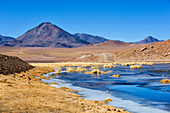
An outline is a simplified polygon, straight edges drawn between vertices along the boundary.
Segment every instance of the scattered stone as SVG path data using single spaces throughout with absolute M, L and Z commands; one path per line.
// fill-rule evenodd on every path
M 147 49 L 147 47 L 145 47 L 140 50 L 141 51 L 143 51 Z
M 83 101 L 82 103 L 81 101 L 81 105 L 84 105 Z
M 170 55 L 170 52 L 166 53 L 163 55 L 166 57 Z
M 116 109 L 113 109 L 113 111 L 116 111 Z
M 117 110 L 117 112 L 120 112 L 120 110 Z
M 107 109 L 107 111 L 111 111 L 111 109 Z
M 149 47 L 151 48 L 151 49 L 155 47 L 153 45 Z

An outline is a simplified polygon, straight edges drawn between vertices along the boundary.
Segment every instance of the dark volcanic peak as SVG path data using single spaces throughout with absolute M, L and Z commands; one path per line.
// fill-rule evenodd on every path
M 43 25 L 44 24 L 49 24 L 54 25 L 50 22 L 42 22 L 39 26 Z
M 36 27 L 41 28 L 43 26 L 52 26 L 56 28 L 64 31 L 64 30 L 59 27 L 55 25 L 50 22 L 43 22 Z
M 136 42 L 134 43 L 141 44 L 145 44 L 155 42 L 159 42 L 163 40 L 159 40 L 151 36 L 149 36 L 147 37 L 143 40 Z
M 36 27 L 28 31 L 24 34 L 19 37 L 15 40 L 10 42 L 11 43 L 4 44 L 4 46 L 9 46 L 26 47 L 60 47 L 64 48 L 79 47 L 86 44 L 89 44 L 89 42 L 82 40 L 81 39 L 76 37 L 65 31 L 57 26 L 52 24 L 49 22 L 44 22 L 42 23 Z
M 78 33 L 74 34 L 74 36 L 86 41 L 90 42 L 91 43 L 95 44 L 107 41 L 109 40 L 105 38 L 104 37 L 91 35 L 83 33 L 79 34 L 81 33 Z

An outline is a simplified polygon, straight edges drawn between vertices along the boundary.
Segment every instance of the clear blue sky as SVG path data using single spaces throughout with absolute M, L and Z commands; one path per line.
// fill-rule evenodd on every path
M 152 36 L 156 38 L 165 40 L 170 39 L 170 0 L 0 0 L 0 35 L 5 35 L 14 37 L 18 37 L 24 33 L 28 30 L 38 25 L 42 22 L 50 22 L 73 34 L 78 32 L 81 33 L 89 33 L 89 34 L 102 36 L 109 39 L 126 41 L 129 42 L 141 40 L 147 36 Z

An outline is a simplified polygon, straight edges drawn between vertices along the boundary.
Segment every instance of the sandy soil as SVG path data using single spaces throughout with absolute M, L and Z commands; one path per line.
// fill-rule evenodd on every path
M 0 112 L 8 112 L 13 113 L 24 112 L 35 113 L 39 112 L 46 113 L 50 112 L 59 113 L 79 113 L 83 112 L 104 113 L 118 113 L 116 112 L 123 113 L 129 113 L 125 111 L 125 110 L 106 105 L 106 103 L 105 102 L 97 101 L 93 101 L 80 98 L 81 96 L 71 92 L 69 91 L 75 91 L 70 89 L 64 88 L 57 88 L 47 85 L 49 84 L 44 83 L 39 79 L 43 78 L 40 74 L 47 73 L 53 71 L 52 67 L 37 67 L 35 68 L 24 73 L 25 72 L 23 72 L 19 74 L 12 74 L 7 76 L 0 74 Z M 41 78 L 35 78 L 35 76 L 39 76 Z
M 97 62 L 95 61 L 102 62 L 103 58 L 96 60 L 93 61 L 93 59 L 97 59 L 96 58 L 96 54 L 100 54 L 97 57 L 100 57 L 103 53 L 113 57 L 107 59 L 114 59 L 110 62 L 115 61 L 113 62 L 124 61 L 128 62 L 131 61 L 170 61 L 170 40 L 168 40 L 164 42 L 160 42 L 145 44 L 136 44 L 122 43 L 114 41 L 115 42 L 110 41 L 90 46 L 85 46 L 77 48 L 45 48 L 31 47 L 27 48 L 15 47 L 0 47 L 0 54 L 10 55 L 13 56 L 17 56 L 25 61 L 34 62 L 62 62 L 71 61 L 74 59 L 80 58 L 84 55 L 93 54 L 94 56 L 95 57 L 90 57 L 90 59 L 82 59 L 83 62 Z M 75 60 L 78 61 L 82 61 L 80 60 Z M 102 56 L 105 57 L 105 55 Z
M 170 40 L 169 40 L 162 42 L 158 42 L 152 45 L 149 45 L 135 48 L 118 50 L 113 52 L 115 62 L 116 61 L 154 61 L 152 62 L 161 61 L 165 61 L 169 62 L 170 60 Z

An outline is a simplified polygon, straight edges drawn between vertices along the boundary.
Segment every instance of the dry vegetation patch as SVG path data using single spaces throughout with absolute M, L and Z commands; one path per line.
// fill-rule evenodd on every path
M 170 80 L 168 79 L 163 79 L 159 82 L 165 84 L 170 84 Z
M 59 67 L 59 65 L 54 65 L 50 67 L 49 64 L 43 65 L 41 67 L 39 63 L 38 65 L 40 66 L 25 72 L 12 74 L 7 76 L 0 74 L 0 112 L 14 112 L 12 113 L 24 112 L 35 113 L 40 112 L 45 113 L 49 112 L 60 113 L 75 113 L 88 112 L 101 113 L 105 112 L 112 113 L 129 113 L 122 109 L 116 108 L 112 106 L 108 106 L 103 100 L 103 102 L 99 101 L 93 101 L 80 98 L 78 98 L 82 96 L 70 92 L 78 92 L 75 90 L 73 90 L 66 87 L 58 88 L 52 87 L 45 83 L 40 80 L 43 73 L 44 74 L 53 71 L 53 67 Z M 66 64 L 62 64 L 63 66 Z M 34 78 L 37 77 L 39 78 Z

